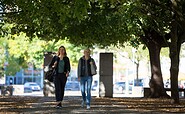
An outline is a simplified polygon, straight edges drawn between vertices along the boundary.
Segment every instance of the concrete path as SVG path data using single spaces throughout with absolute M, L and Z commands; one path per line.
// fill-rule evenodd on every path
M 152 99 L 132 98 L 102 98 L 92 97 L 91 109 L 87 111 L 86 107 L 82 108 L 81 105 L 81 97 L 79 96 L 65 96 L 63 103 L 63 107 L 61 109 L 57 109 L 55 108 L 56 104 L 55 99 L 54 97 L 28 96 L 18 96 L 6 97 L 0 96 L 0 114 L 75 114 L 73 113 L 80 114 L 131 114 L 135 114 L 139 113 L 142 114 L 147 113 L 151 114 L 172 113 L 176 112 L 181 113 L 185 113 L 184 100 L 182 105 L 170 105 L 170 100 Z

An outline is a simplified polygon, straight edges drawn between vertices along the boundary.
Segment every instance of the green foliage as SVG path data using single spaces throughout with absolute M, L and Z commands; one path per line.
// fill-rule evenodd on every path
M 35 37 L 31 39 L 28 37 L 27 37 L 25 33 L 21 32 L 18 34 L 11 35 L 10 33 L 5 36 L 0 38 L 0 63 L 2 68 L 3 68 L 5 63 L 8 63 L 5 70 L 6 75 L 15 75 L 16 72 L 23 68 L 27 68 L 28 67 L 28 63 L 30 63 L 34 64 L 34 67 L 38 69 L 39 69 L 43 68 L 44 56 L 44 52 L 50 51 L 53 52 L 57 52 L 59 47 L 62 45 L 63 45 L 66 47 L 68 55 L 70 59 L 71 63 L 73 63 L 75 66 L 77 62 L 81 55 L 80 53 L 79 53 L 82 48 L 78 47 L 73 46 L 75 45 L 70 44 L 68 40 L 67 39 L 63 40 L 57 40 L 59 41 L 53 40 L 47 41 L 39 39 L 38 37 Z M 11 27 L 10 24 L 3 28 L 10 28 L 6 30 L 8 31 Z M 2 72 L 3 73 L 4 73 L 3 69 Z
M 139 24 L 142 28 L 143 29 L 151 28 L 157 31 L 162 34 L 166 34 L 164 33 L 170 28 L 168 28 L 170 24 L 171 20 L 171 13 L 168 2 L 164 1 L 159 1 L 161 2 L 155 1 L 155 0 L 151 2 L 152 1 L 142 0 L 138 0 L 138 3 L 137 1 L 135 5 L 134 3 L 135 8 L 133 16 L 135 18 L 137 18 L 137 24 Z
M 162 48 L 161 51 L 161 56 L 165 57 L 169 57 L 169 48 Z
M 79 46 L 80 45 L 92 46 L 96 44 L 103 46 L 103 47 L 111 45 L 123 44 L 125 42 L 129 41 L 132 46 L 137 47 L 140 43 L 140 36 L 143 35 L 143 31 L 149 28 L 159 32 L 163 36 L 169 31 L 171 27 L 170 25 L 173 18 L 173 14 L 171 5 L 171 1 L 166 0 L 162 1 L 152 0 L 153 1 L 143 0 L 123 0 L 119 1 L 111 0 L 77 0 L 73 1 L 67 0 L 36 0 L 32 1 L 28 0 L 8 0 L 0 2 L 4 7 L 6 14 L 4 20 L 15 25 L 12 29 L 13 33 L 18 33 L 22 31 L 28 34 L 27 35 L 32 37 L 36 35 L 40 38 L 40 37 L 45 40 L 49 40 L 54 39 L 58 40 L 67 38 L 72 43 Z M 176 1 L 179 5 L 177 14 L 179 15 L 179 21 L 184 14 L 183 1 Z
M 182 58 L 184 58 L 185 56 L 185 44 L 183 43 L 181 47 L 180 56 Z
M 21 67 L 21 65 L 19 63 L 20 60 L 17 59 L 12 57 L 9 57 L 8 62 L 8 64 L 5 69 L 5 74 L 8 75 L 15 75 L 17 71 L 20 71 Z
M 5 21 L 11 23 L 16 23 L 15 26 L 12 30 L 16 33 L 21 31 L 26 32 L 28 36 L 32 36 L 36 35 L 40 37 L 45 40 L 49 40 L 55 38 L 56 40 L 63 39 L 66 37 L 70 40 L 69 41 L 77 45 L 81 45 L 82 44 L 88 46 L 93 46 L 94 44 L 98 44 L 104 46 L 112 44 L 117 45 L 118 41 L 122 43 L 126 41 L 130 38 L 127 33 L 128 31 L 125 17 L 120 14 L 119 10 L 125 1 L 103 0 L 88 0 L 90 1 L 83 0 L 67 1 L 55 0 L 51 1 L 45 0 L 40 1 L 20 0 L 13 1 L 8 0 L 1 3 L 10 7 L 9 9 L 11 13 L 7 13 L 6 16 Z

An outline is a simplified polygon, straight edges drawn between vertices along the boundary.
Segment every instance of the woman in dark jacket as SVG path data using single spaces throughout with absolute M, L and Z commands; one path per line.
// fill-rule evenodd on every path
M 58 49 L 58 53 L 57 56 L 54 56 L 49 66 L 50 67 L 55 68 L 56 73 L 54 77 L 55 91 L 55 95 L 57 103 L 58 101 L 57 108 L 61 108 L 62 107 L 62 103 L 64 95 L 65 83 L 66 85 L 67 78 L 69 75 L 70 69 L 71 69 L 70 65 L 70 61 L 68 57 L 67 56 L 66 50 L 64 46 L 62 46 Z
M 84 107 L 85 103 L 88 110 L 89 108 L 90 110 L 91 96 L 91 87 L 93 79 L 92 76 L 96 74 L 93 74 L 91 70 L 91 65 L 93 65 L 95 70 L 97 69 L 96 66 L 95 62 L 93 58 L 91 58 L 90 53 L 90 49 L 85 49 L 84 52 L 84 56 L 80 58 L 78 65 L 78 78 L 80 82 L 81 90 L 81 92 L 83 100 L 81 104 L 82 107 Z M 88 85 L 87 86 L 87 87 L 84 86 Z

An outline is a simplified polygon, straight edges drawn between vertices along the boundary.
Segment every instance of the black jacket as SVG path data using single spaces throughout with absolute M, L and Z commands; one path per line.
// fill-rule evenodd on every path
M 64 62 L 64 73 L 70 72 L 71 69 L 70 64 L 69 58 L 67 56 L 63 58 Z M 57 62 L 57 64 L 55 68 L 56 72 L 57 75 L 58 73 L 58 64 L 60 60 L 61 59 L 57 56 L 54 56 L 52 59 L 51 63 L 49 64 L 49 68 L 51 68 L 54 64 L 56 60 Z
M 92 63 L 96 66 L 94 59 L 90 57 L 87 61 L 87 68 L 86 70 L 85 61 L 86 61 L 84 56 L 80 58 L 78 64 L 78 77 L 91 76 L 93 76 L 91 72 L 91 69 L 90 62 L 94 62 Z M 87 69 L 87 75 L 85 72 Z

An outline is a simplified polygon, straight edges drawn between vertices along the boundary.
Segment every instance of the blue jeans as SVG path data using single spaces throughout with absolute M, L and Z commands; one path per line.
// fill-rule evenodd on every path
M 81 77 L 80 84 L 81 88 L 81 92 L 83 100 L 84 102 L 85 100 L 86 104 L 90 106 L 91 98 L 91 93 L 92 79 L 93 81 L 92 76 L 83 76 L 85 77 Z M 87 97 L 86 94 L 86 90 L 87 92 Z

